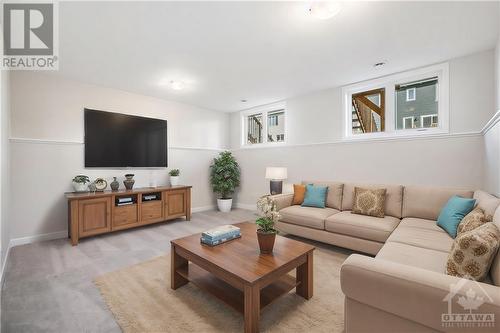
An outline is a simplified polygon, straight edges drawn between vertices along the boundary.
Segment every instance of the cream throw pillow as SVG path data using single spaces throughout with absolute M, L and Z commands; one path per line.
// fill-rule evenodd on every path
M 385 215 L 385 207 L 386 189 L 367 189 L 356 187 L 354 189 L 354 197 L 353 202 L 352 213 L 357 214 L 379 217 L 383 218 Z
M 459 234 L 455 239 L 448 257 L 446 268 L 446 274 L 461 277 L 466 277 L 478 281 L 483 280 L 487 275 L 490 269 L 491 264 L 498 250 L 500 242 L 500 232 L 494 223 L 488 222 L 470 231 Z
M 464 217 L 458 226 L 457 231 L 457 235 L 458 235 L 465 232 L 471 231 L 487 222 L 483 209 L 477 207 Z

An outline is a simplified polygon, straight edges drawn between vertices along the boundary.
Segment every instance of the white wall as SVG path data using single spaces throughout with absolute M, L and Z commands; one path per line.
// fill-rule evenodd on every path
M 484 175 L 484 188 L 500 197 L 500 124 L 498 121 L 500 118 L 500 30 L 495 53 L 495 93 L 497 117 L 495 118 L 491 128 L 489 128 L 484 137 L 485 152 Z
M 496 106 L 496 110 L 500 110 L 500 32 L 499 30 L 499 35 L 495 51 L 495 86 Z
M 484 175 L 483 182 L 485 190 L 500 197 L 500 176 L 499 172 L 500 168 L 500 123 L 498 122 L 486 132 L 484 136 L 485 157 L 484 158 Z
M 60 78 L 50 74 L 17 71 L 11 74 L 11 143 L 12 211 L 10 236 L 14 239 L 44 234 L 63 233 L 67 228 L 67 210 L 64 192 L 71 190 L 71 178 L 78 174 L 87 174 L 93 179 L 104 176 L 110 182 L 113 176 L 118 176 L 121 183 L 124 173 L 136 173 L 136 186 L 149 186 L 152 176 L 158 185 L 168 184 L 167 169 L 149 170 L 143 169 L 121 170 L 84 168 L 83 138 L 84 134 L 83 111 L 85 107 L 109 111 L 159 118 L 168 120 L 169 132 L 169 168 L 181 168 L 182 183 L 193 185 L 192 204 L 194 209 L 213 205 L 213 198 L 208 179 L 209 172 L 208 168 L 214 156 L 224 149 L 228 138 L 228 114 L 112 89 L 94 86 Z M 26 209 L 26 202 L 30 203 L 30 209 Z
M 9 170 L 10 160 L 9 134 L 10 114 L 10 96 L 9 71 L 0 71 L 0 84 L 1 88 L 0 99 L 0 244 L 0 269 L 3 269 L 9 243 L 10 239 L 9 235 L 10 183 L 10 174 Z
M 342 104 L 341 87 L 316 92 L 287 100 L 288 134 L 287 143 L 288 147 L 278 148 L 240 148 L 241 135 L 239 113 L 232 114 L 230 139 L 231 145 L 242 168 L 242 185 L 238 194 L 238 203 L 247 205 L 254 204 L 259 195 L 268 192 L 268 182 L 264 178 L 265 166 L 288 166 L 289 178 L 286 182 L 296 182 L 305 179 L 359 181 L 378 183 L 422 184 L 479 188 L 483 186 L 483 162 L 484 148 L 482 136 L 479 132 L 494 113 L 494 50 L 455 59 L 449 60 L 450 72 L 450 135 L 444 138 L 432 138 L 412 140 L 392 140 L 380 142 L 370 142 L 348 143 L 340 142 L 342 135 Z

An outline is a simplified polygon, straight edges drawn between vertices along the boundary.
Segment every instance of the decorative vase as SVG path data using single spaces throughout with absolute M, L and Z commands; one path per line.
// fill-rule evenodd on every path
M 113 177 L 113 181 L 110 184 L 110 188 L 111 186 L 112 191 L 117 191 L 119 188 L 119 182 L 117 181 L 117 177 Z
M 180 181 L 180 176 L 170 176 L 170 182 L 171 186 L 175 186 L 179 185 Z
M 72 182 L 73 187 L 76 193 L 77 192 L 86 192 L 88 191 L 88 187 L 87 183 L 82 183 Z
M 273 252 L 274 245 L 276 236 L 275 232 L 268 233 L 257 230 L 257 236 L 260 250 L 261 254 L 269 254 Z
M 125 175 L 126 179 L 123 182 L 127 190 L 132 190 L 133 186 L 135 182 L 134 178 L 133 180 L 134 174 L 127 174 Z
M 96 192 L 97 189 L 96 184 L 95 182 L 91 182 L 88 186 L 88 190 L 91 192 Z
M 232 203 L 232 198 L 230 199 L 217 199 L 217 202 L 218 208 L 221 212 L 225 212 L 226 213 L 231 211 Z

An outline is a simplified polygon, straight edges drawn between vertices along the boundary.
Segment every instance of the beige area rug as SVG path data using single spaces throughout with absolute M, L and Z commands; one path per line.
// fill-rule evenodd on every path
M 106 303 L 124 332 L 243 332 L 243 316 L 219 300 L 189 284 L 174 291 L 170 287 L 170 256 L 163 256 L 98 277 L 95 281 Z M 338 253 L 328 249 L 316 248 L 314 255 L 314 297 L 308 301 L 296 295 L 293 291 L 264 308 L 261 313 L 260 332 L 343 332 L 343 310 L 344 296 L 341 292 L 339 274 L 341 265 L 348 255 L 344 253 Z

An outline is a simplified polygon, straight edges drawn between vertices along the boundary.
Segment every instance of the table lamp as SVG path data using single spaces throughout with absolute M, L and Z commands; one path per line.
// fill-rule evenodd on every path
M 287 178 L 287 168 L 283 167 L 267 167 L 266 169 L 266 173 L 265 178 L 270 180 L 270 191 L 271 195 L 280 194 L 282 193 L 282 188 L 283 180 Z

